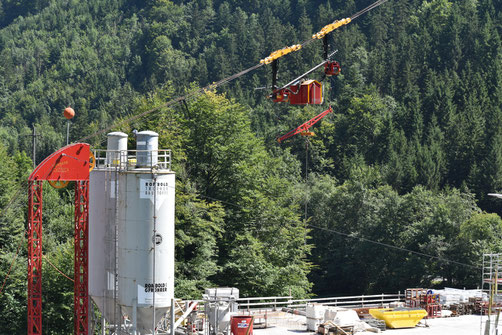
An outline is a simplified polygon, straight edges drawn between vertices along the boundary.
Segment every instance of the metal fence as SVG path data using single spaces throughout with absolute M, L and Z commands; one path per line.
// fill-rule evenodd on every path
M 135 169 L 138 165 L 145 167 L 156 167 L 160 169 L 169 170 L 171 169 L 171 150 L 167 149 L 151 150 L 109 150 L 97 149 L 92 151 L 95 157 L 96 169 L 116 168 L 120 171 L 125 171 Z
M 299 299 L 293 300 L 291 296 L 259 297 L 241 298 L 237 299 L 239 310 L 276 310 L 285 307 L 293 309 L 305 309 L 307 304 L 312 303 L 319 303 L 330 306 L 349 307 L 353 308 L 358 307 L 366 307 L 383 306 L 393 302 L 404 302 L 405 296 L 403 293 L 399 292 L 396 294 L 384 294 L 370 295 L 350 296 L 334 297 L 303 299 Z
M 269 309 L 276 310 L 279 306 L 279 308 L 286 307 L 291 303 L 293 296 L 277 296 L 275 297 L 259 297 L 241 298 L 237 299 L 238 307 L 239 305 L 239 310 L 264 309 Z
M 291 300 L 287 307 L 295 309 L 304 309 L 308 303 L 321 303 L 329 306 L 352 307 L 364 307 L 383 306 L 392 302 L 404 302 L 405 296 L 403 293 L 399 292 L 396 294 L 387 294 L 369 295 L 351 296 L 337 297 L 319 298 L 307 299 Z

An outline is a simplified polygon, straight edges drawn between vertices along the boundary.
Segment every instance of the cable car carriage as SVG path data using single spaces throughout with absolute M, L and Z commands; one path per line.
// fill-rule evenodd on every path
M 269 97 L 275 102 L 288 102 L 292 105 L 306 105 L 310 104 L 319 105 L 323 103 L 323 90 L 322 83 L 319 81 L 311 79 L 305 79 L 305 77 L 324 65 L 324 76 L 335 76 L 341 73 L 341 68 L 339 62 L 330 60 L 330 59 L 336 52 L 336 51 L 329 55 L 327 55 L 327 45 L 325 48 L 325 56 L 326 60 L 282 87 L 277 89 L 277 84 L 278 61 L 274 60 L 272 63 L 272 85 L 273 91 Z
M 288 102 L 293 105 L 321 104 L 323 103 L 322 84 L 316 80 L 303 80 L 295 84 L 293 84 L 286 88 L 281 89 L 274 93 L 273 102 Z

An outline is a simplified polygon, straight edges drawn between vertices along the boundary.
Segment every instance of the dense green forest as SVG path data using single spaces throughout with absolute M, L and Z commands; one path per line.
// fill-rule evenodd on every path
M 242 296 L 292 295 L 299 297 L 395 292 L 410 287 L 476 287 L 480 284 L 482 254 L 502 252 L 502 202 L 486 195 L 502 189 L 502 0 L 419 0 L 403 1 L 391 0 L 329 35 L 331 47 L 342 67 L 341 75 L 324 78 L 324 106 L 295 106 L 272 103 L 263 87 L 271 85 L 271 66 L 264 66 L 230 83 L 166 108 L 165 104 L 173 98 L 187 94 L 255 64 L 275 50 L 306 40 L 328 23 L 349 16 L 371 4 L 373 0 L 185 0 L 87 0 L 0 0 L 0 286 L 7 278 L 0 294 L 0 334 L 25 334 L 26 324 L 26 179 L 32 168 L 32 130 L 37 131 L 35 165 L 66 143 L 66 121 L 61 112 L 70 104 L 77 113 L 70 126 L 70 142 L 84 138 L 95 148 L 102 148 L 106 140 L 103 134 L 91 136 L 103 128 L 131 133 L 133 129 L 158 131 L 161 147 L 173 149 L 173 168 L 177 175 L 176 216 L 176 297 L 197 299 L 208 286 L 238 286 Z M 47 335 L 72 333 L 73 283 L 58 273 L 49 262 L 71 277 L 73 273 L 73 187 L 55 191 L 47 184 L 44 197 L 44 331 Z M 322 42 L 316 42 L 279 60 L 279 84 L 284 84 L 323 60 Z M 279 145 L 275 139 L 332 105 L 334 112 L 314 126 L 315 138 L 293 137 Z M 129 122 L 129 118 L 155 108 L 155 112 Z M 323 71 L 317 71 L 311 78 L 321 80 Z

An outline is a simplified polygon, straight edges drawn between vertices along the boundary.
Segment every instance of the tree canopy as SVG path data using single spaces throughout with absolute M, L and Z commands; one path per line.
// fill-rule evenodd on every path
M 0 297 L 0 333 L 23 334 L 26 327 L 26 203 L 25 180 L 32 166 L 66 143 L 67 120 L 61 115 L 65 107 L 72 106 L 77 114 L 70 122 L 70 142 L 86 139 L 94 148 L 102 148 L 105 141 L 101 130 L 154 130 L 160 134 L 160 147 L 173 149 L 173 169 L 177 174 L 176 221 L 176 295 L 183 298 L 199 298 L 204 287 L 216 285 L 239 287 L 243 296 L 292 294 L 297 297 L 398 291 L 411 286 L 477 286 L 482 253 L 502 252 L 501 202 L 486 194 L 502 191 L 502 3 L 498 0 L 435 0 L 389 1 L 329 35 L 330 48 L 342 66 L 341 75 L 324 78 L 321 70 L 310 76 L 323 82 L 325 104 L 300 107 L 274 103 L 267 97 L 271 83 L 271 66 L 264 66 L 232 82 L 167 107 L 165 103 L 254 65 L 273 51 L 306 40 L 328 23 L 347 17 L 371 4 L 372 0 L 291 0 L 273 1 L 187 0 L 120 1 L 6 0 L 0 2 L 0 228 L 0 281 L 7 279 Z M 71 332 L 72 284 L 47 263 L 46 258 L 67 275 L 72 277 L 72 191 L 46 188 L 44 235 L 44 321 L 46 334 L 67 334 Z M 323 60 L 321 41 L 279 59 L 278 83 L 283 85 Z M 295 136 L 278 145 L 276 139 L 332 105 L 334 112 L 313 127 L 316 137 Z M 32 141 L 33 128 L 40 136 Z

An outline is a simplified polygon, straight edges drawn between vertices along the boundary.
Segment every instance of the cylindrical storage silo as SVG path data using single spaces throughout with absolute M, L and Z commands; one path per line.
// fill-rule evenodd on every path
M 157 165 L 158 153 L 158 133 L 151 131 L 141 131 L 136 134 L 137 138 L 137 167 L 151 167 Z
M 139 168 L 128 164 L 116 166 L 106 164 L 98 165 L 90 174 L 89 233 L 89 293 L 111 327 L 120 323 L 126 318 L 132 323 L 136 320 L 138 334 L 152 334 L 154 310 L 156 323 L 169 310 L 174 294 L 174 247 L 175 173 L 167 169 L 157 169 L 152 173 L 152 165 Z M 118 146 L 107 152 L 107 156 L 118 148 L 124 148 Z M 154 163 L 149 154 L 146 162 Z M 127 162 L 134 158 L 125 156 Z M 156 146 L 154 150 L 156 156 L 158 150 Z
M 107 134 L 107 149 L 106 164 L 109 166 L 116 166 L 120 164 L 121 160 L 121 156 L 127 157 L 127 143 L 128 135 L 122 132 L 112 132 Z
M 105 168 L 101 169 L 97 167 L 90 174 L 89 197 L 89 246 L 88 250 L 89 264 L 89 294 L 107 321 L 111 324 L 115 324 L 121 321 L 120 314 L 115 306 L 117 288 L 116 275 L 118 268 L 118 264 L 115 250 L 118 244 L 116 232 L 118 229 L 117 211 L 118 199 L 115 195 L 119 185 L 116 180 L 121 176 L 115 168 Z
M 146 169 L 137 169 L 123 175 L 124 181 L 118 195 L 124 201 L 119 201 L 118 250 L 118 300 L 125 314 L 132 315 L 132 306 L 137 302 L 138 328 L 142 333 L 152 329 L 153 307 L 155 303 L 156 315 L 156 320 L 160 322 L 160 318 L 168 309 L 174 296 L 174 243 L 175 177 L 174 173 L 160 173 L 153 175 Z

